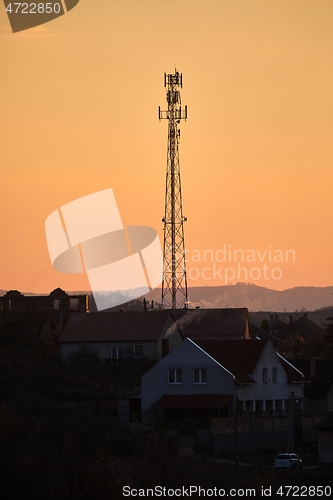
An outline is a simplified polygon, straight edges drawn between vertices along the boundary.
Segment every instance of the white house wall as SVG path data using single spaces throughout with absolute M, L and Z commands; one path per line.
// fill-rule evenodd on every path
M 165 394 L 171 395 L 194 394 L 234 394 L 234 380 L 231 374 L 223 368 L 198 347 L 194 345 L 191 341 L 186 340 L 145 374 L 142 378 L 141 389 L 141 398 L 142 420 L 144 424 L 152 424 L 152 416 L 151 405 L 156 402 Z M 197 368 L 206 368 L 207 384 L 193 384 L 193 370 Z M 173 368 L 182 368 L 182 384 L 169 384 L 169 369 Z
M 134 345 L 144 345 L 144 358 L 157 360 L 157 342 L 150 341 L 150 342 L 138 341 L 132 342 L 109 342 L 63 343 L 61 346 L 61 356 L 63 361 L 65 362 L 71 354 L 82 354 L 82 348 L 89 346 L 92 352 L 95 352 L 102 361 L 111 359 L 111 349 L 118 347 L 123 349 L 123 356 L 124 360 L 129 359 L 141 359 L 139 358 L 134 358 Z
M 63 362 L 71 353 L 81 353 L 83 346 L 90 346 L 91 350 L 94 350 L 101 359 L 110 359 L 111 348 L 120 347 L 128 352 L 132 352 L 130 358 L 134 358 L 134 345 L 139 344 L 143 344 L 145 353 L 143 357 L 157 361 L 162 358 L 162 340 L 166 337 L 169 342 L 169 350 L 172 350 L 182 343 L 182 336 L 177 328 L 171 335 L 166 336 L 168 330 L 174 322 L 170 314 L 159 337 L 154 340 L 149 341 L 137 340 L 123 342 L 121 341 L 97 342 L 92 339 L 94 335 L 92 331 L 90 342 L 61 342 L 61 355 Z M 159 314 L 154 312 L 146 314 Z
M 276 353 L 272 342 L 268 341 L 263 350 L 253 373 L 249 374 L 256 383 L 252 384 L 240 385 L 236 383 L 234 377 L 207 354 L 188 339 L 178 347 L 156 365 L 142 377 L 141 396 L 142 419 L 145 424 L 152 424 L 152 416 L 151 405 L 156 402 L 165 394 L 169 395 L 182 394 L 233 394 L 238 396 L 241 412 L 264 412 L 277 411 L 283 413 L 289 406 L 292 391 L 295 397 L 300 399 L 301 406 L 303 399 L 304 383 L 290 384 L 280 358 Z M 193 384 L 193 372 L 194 368 L 205 368 L 207 372 L 207 384 Z M 173 368 L 182 368 L 182 384 L 169 384 L 169 370 Z M 263 382 L 263 368 L 267 368 L 267 382 Z M 273 367 L 277 370 L 276 382 L 273 382 Z
M 237 391 L 238 399 L 241 401 L 262 401 L 285 400 L 289 400 L 292 392 L 294 392 L 295 397 L 302 398 L 303 396 L 303 384 L 290 384 L 280 358 L 276 353 L 273 344 L 269 340 L 264 348 L 257 364 L 252 374 L 249 374 L 257 384 L 254 384 L 240 387 Z M 263 382 L 263 369 L 267 367 L 267 382 Z M 273 382 L 273 368 L 277 368 L 277 382 Z

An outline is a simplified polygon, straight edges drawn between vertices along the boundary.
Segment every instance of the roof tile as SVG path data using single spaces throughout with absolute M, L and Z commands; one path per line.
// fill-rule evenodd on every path
M 248 332 L 248 308 L 225 308 L 223 309 L 211 309 L 177 310 L 173 312 L 178 328 L 185 337 L 196 338 L 215 338 L 219 339 L 223 338 L 244 339 Z

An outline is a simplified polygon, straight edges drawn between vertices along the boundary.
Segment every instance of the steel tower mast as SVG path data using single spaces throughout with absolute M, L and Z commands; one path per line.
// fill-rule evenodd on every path
M 187 106 L 182 109 L 181 104 L 180 89 L 182 85 L 182 75 L 175 69 L 175 74 L 164 74 L 164 85 L 166 89 L 166 98 L 168 109 L 164 111 L 159 108 L 159 119 L 168 119 L 168 136 L 165 205 L 165 213 L 163 218 L 164 226 L 163 271 L 162 294 L 162 307 L 176 309 L 188 306 L 186 266 L 186 261 L 183 224 L 187 219 L 183 217 L 182 208 L 181 181 L 179 155 L 179 148 L 180 132 L 178 125 L 182 119 L 187 119 Z

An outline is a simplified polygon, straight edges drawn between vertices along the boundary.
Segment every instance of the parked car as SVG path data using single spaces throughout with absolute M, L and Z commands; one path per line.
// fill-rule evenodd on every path
M 274 467 L 277 469 L 289 469 L 293 470 L 298 469 L 302 469 L 303 467 L 303 462 L 296 454 L 292 453 L 285 453 L 281 454 L 278 454 L 275 459 L 274 462 Z

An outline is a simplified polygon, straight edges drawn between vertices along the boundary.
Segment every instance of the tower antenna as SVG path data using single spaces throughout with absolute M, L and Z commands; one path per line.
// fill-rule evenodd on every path
M 187 105 L 183 109 L 181 105 L 180 89 L 182 85 L 182 74 L 175 69 L 175 74 L 164 74 L 164 84 L 166 91 L 167 110 L 159 110 L 159 120 L 168 119 L 168 135 L 167 158 L 165 204 L 165 212 L 162 220 L 164 227 L 163 266 L 162 299 L 162 307 L 168 309 L 179 309 L 188 306 L 188 299 L 186 265 L 186 259 L 183 224 L 187 219 L 182 212 L 181 178 L 180 171 L 179 150 L 180 130 L 178 126 L 181 120 L 187 120 Z

